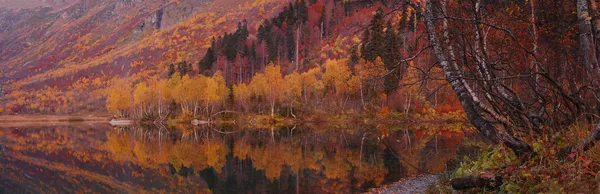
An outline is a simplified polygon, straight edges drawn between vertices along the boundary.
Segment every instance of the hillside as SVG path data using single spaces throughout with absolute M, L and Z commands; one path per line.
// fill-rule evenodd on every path
M 193 72 L 211 74 L 222 71 L 228 85 L 250 81 L 254 73 L 261 71 L 271 61 L 281 64 L 284 75 L 295 69 L 301 72 L 322 65 L 327 59 L 348 58 L 356 52 L 360 43 L 359 35 L 369 23 L 378 6 L 387 9 L 398 8 L 399 1 L 350 2 L 325 0 L 315 1 L 286 1 L 270 0 L 250 1 L 224 0 L 220 1 L 200 0 L 180 0 L 176 1 L 158 0 L 147 1 L 112 0 L 108 1 L 66 1 L 50 5 L 45 1 L 38 7 L 26 9 L 0 8 L 0 96 L 0 104 L 3 112 L 44 113 L 72 113 L 104 110 L 106 98 L 105 89 L 117 79 L 124 79 L 134 84 L 142 80 L 169 76 L 167 70 L 171 64 L 185 64 Z M 205 56 L 207 49 L 211 48 L 211 58 L 209 67 Z M 246 32 L 243 40 L 237 38 L 242 26 Z M 303 18 L 296 23 L 298 17 Z
M 238 22 L 247 18 L 251 25 L 276 12 L 286 2 L 276 1 L 263 1 L 257 2 L 232 0 L 216 1 L 201 0 L 165 1 L 143 1 L 111 0 L 113 1 L 79 1 L 63 9 L 57 10 L 50 7 L 39 7 L 31 9 L 0 9 L 0 68 L 1 74 L 0 81 L 4 95 L 1 102 L 9 112 L 71 112 L 102 107 L 104 95 L 102 89 L 116 77 L 126 77 L 134 81 L 163 72 L 165 63 L 181 60 L 197 61 L 210 43 L 211 38 L 219 33 L 234 30 Z
M 8 8 L 13 9 L 29 9 L 39 7 L 47 7 L 51 8 L 55 10 L 58 10 L 69 6 L 76 2 L 76 0 L 17 0 L 19 1 L 11 0 L 0 0 L 0 7 Z

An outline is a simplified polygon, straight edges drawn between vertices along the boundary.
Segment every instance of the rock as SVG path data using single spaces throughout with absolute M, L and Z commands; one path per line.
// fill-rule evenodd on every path
M 109 122 L 109 123 L 114 126 L 131 125 L 135 124 L 135 121 L 131 120 L 116 120 L 114 119 Z
M 208 124 L 210 123 L 209 121 L 199 120 L 196 119 L 191 122 L 193 126 L 194 125 Z
M 420 193 L 424 193 L 430 185 L 435 184 L 439 179 L 440 175 L 426 175 L 408 180 L 399 181 L 379 190 L 370 191 L 369 193 L 393 194 L 400 194 L 404 193 L 409 194 Z

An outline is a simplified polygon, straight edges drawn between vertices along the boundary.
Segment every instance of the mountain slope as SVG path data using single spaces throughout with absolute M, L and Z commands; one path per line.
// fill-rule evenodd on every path
M 181 60 L 197 61 L 203 55 L 213 36 L 222 32 L 232 31 L 241 20 L 248 19 L 250 25 L 256 25 L 255 21 L 261 21 L 272 13 L 276 13 L 286 2 L 271 0 L 255 2 L 231 0 L 214 1 L 200 0 L 160 1 L 162 0 L 146 1 L 114 0 L 110 1 L 80 1 L 66 8 L 57 11 L 50 8 L 20 9 L 0 9 L 0 70 L 2 74 L 0 80 L 5 95 L 0 102 L 8 110 L 15 112 L 70 112 L 99 107 L 102 103 L 102 89 L 116 77 L 127 77 L 133 81 L 162 73 L 166 64 Z
M 17 0 L 0 0 L 0 7 L 2 7 L 14 9 L 27 9 L 39 7 L 49 7 L 53 9 L 59 9 L 70 6 L 72 4 L 76 2 L 76 0 Z

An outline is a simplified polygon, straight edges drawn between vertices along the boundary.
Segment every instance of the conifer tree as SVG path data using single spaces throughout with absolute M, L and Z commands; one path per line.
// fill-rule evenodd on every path
M 400 80 L 398 69 L 399 55 L 398 50 L 399 52 L 399 43 L 397 35 L 390 20 L 387 23 L 387 29 L 385 38 L 386 40 L 383 54 L 382 58 L 385 66 L 388 71 L 394 71 L 386 75 L 384 81 L 384 90 L 386 94 L 388 94 L 397 89 L 399 78 Z
M 375 50 L 375 55 L 371 57 L 373 58 L 368 58 L 368 60 L 373 61 L 377 56 L 382 57 L 382 56 L 385 51 L 385 45 L 386 39 L 385 41 L 384 26 L 384 18 L 383 11 L 380 7 L 376 12 L 375 16 L 371 22 L 371 49 Z
M 318 24 L 321 31 L 321 37 L 326 37 L 327 35 L 326 13 L 325 7 L 324 9 L 323 7 L 321 14 L 320 19 Z
M 174 64 L 171 63 L 168 67 L 168 76 L 169 78 L 172 77 L 172 76 L 175 72 L 175 68 Z

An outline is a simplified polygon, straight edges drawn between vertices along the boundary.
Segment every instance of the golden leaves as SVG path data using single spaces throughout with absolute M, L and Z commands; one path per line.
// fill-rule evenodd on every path
M 337 96 L 340 96 L 348 91 L 348 81 L 351 77 L 351 73 L 349 68 L 347 64 L 347 59 L 341 59 L 339 60 L 335 59 L 331 59 L 326 61 L 325 66 L 325 73 L 323 76 L 323 82 L 328 86 L 333 86 L 334 89 Z
M 108 96 L 106 102 L 107 110 L 117 113 L 120 116 L 124 116 L 124 111 L 130 108 L 130 103 L 132 100 L 131 89 L 128 83 L 121 79 L 117 79 L 114 83 L 112 87 L 108 88 L 107 93 L 108 91 Z

